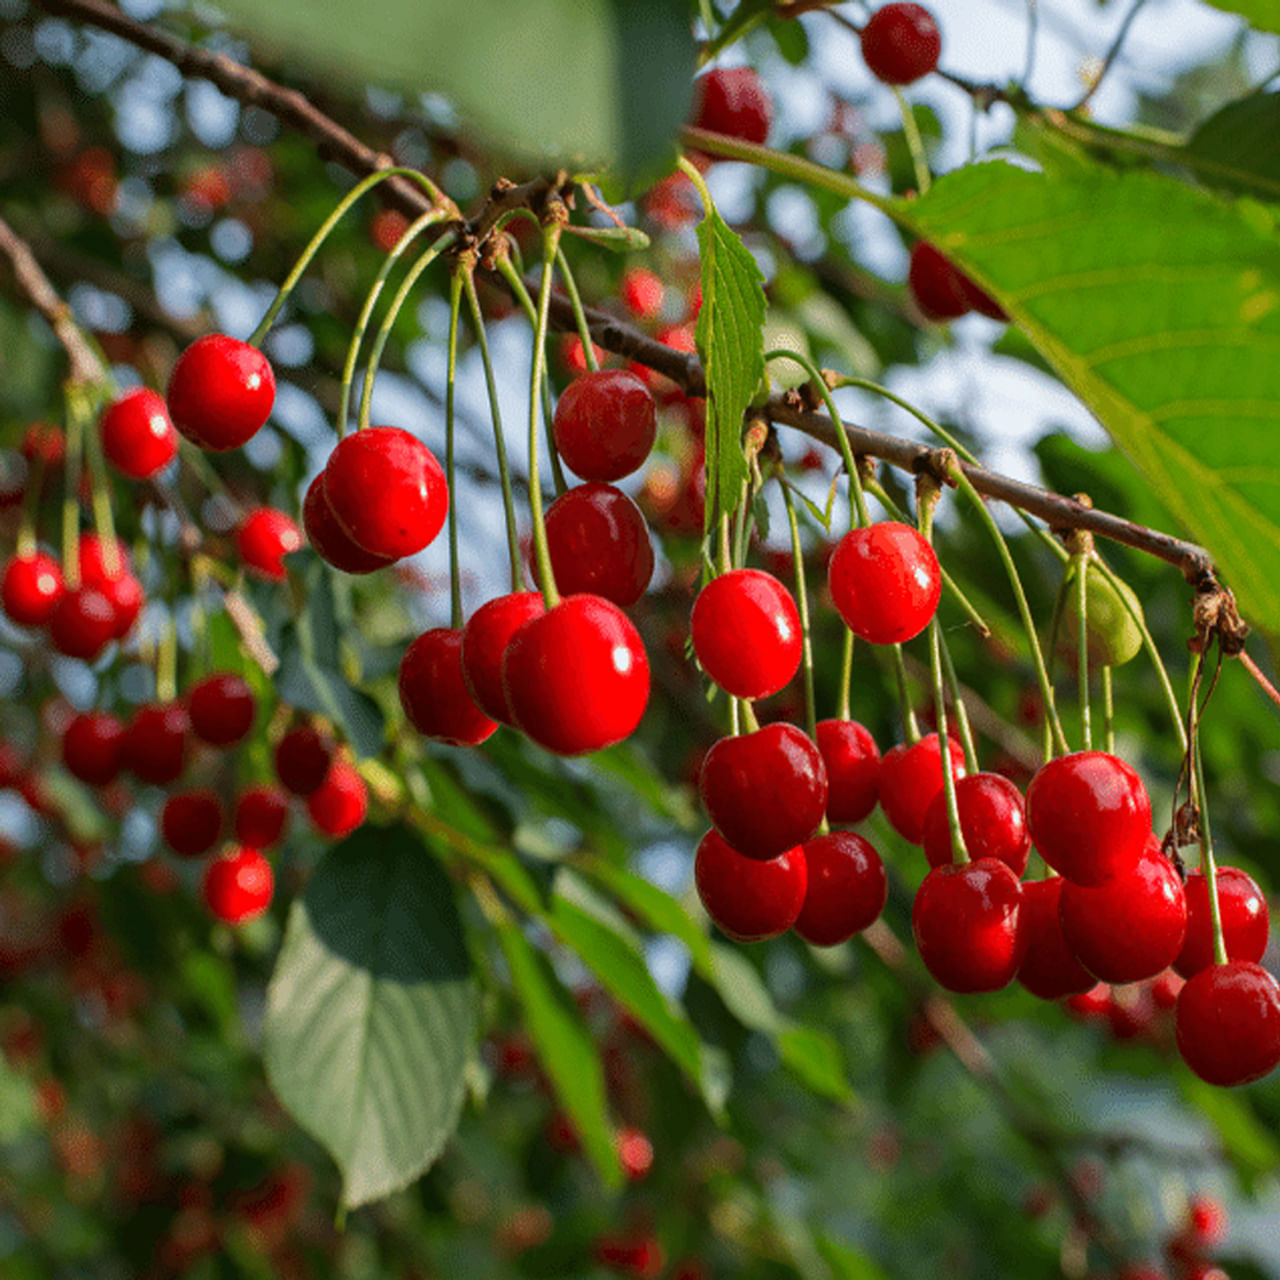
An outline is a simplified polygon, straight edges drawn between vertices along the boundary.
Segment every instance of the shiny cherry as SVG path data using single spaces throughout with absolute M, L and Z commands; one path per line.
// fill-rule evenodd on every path
M 399 692 L 401 704 L 410 723 L 423 736 L 455 746 L 477 745 L 488 739 L 497 729 L 497 723 L 483 712 L 470 693 L 463 674 L 463 632 L 452 628 L 434 628 L 417 637 L 404 652 L 399 669 Z
M 827 777 L 819 747 L 799 727 L 777 722 L 746 734 L 719 739 L 708 751 L 702 763 L 699 781 L 700 796 L 715 829 L 739 854 L 758 859 L 770 859 L 806 841 L 819 826 L 827 803 Z
M 196 857 L 208 852 L 217 842 L 222 830 L 224 816 L 222 805 L 217 795 L 209 789 L 203 788 L 170 795 L 161 812 L 161 832 L 166 843 L 173 852 L 183 857 Z
M 193 686 L 187 693 L 187 704 L 193 733 L 204 742 L 217 746 L 229 746 L 243 739 L 252 727 L 256 711 L 256 702 L 252 690 L 243 678 L 232 673 L 213 673 Z
M 734 849 L 713 829 L 703 836 L 695 855 L 694 882 L 700 899 L 709 916 L 727 936 L 741 942 L 755 942 L 780 935 L 793 925 L 803 906 L 808 881 L 804 851 L 798 846 L 766 861 L 748 858 Z
M 289 814 L 289 802 L 287 794 L 277 786 L 262 784 L 247 789 L 239 795 L 234 813 L 234 832 L 237 843 L 261 850 L 271 848 L 282 838 Z
M 236 542 L 239 555 L 246 567 L 261 577 L 276 581 L 283 581 L 288 577 L 284 557 L 302 548 L 304 541 L 302 532 L 291 518 L 283 512 L 273 508 L 264 507 L 254 509 L 247 513 L 236 531 Z
M 334 839 L 346 836 L 364 823 L 368 809 L 368 790 L 365 781 L 353 765 L 345 760 L 335 760 L 320 787 L 307 796 L 306 802 L 309 815 L 316 830 Z
M 1021 876 L 1026 868 L 1030 849 L 1030 838 L 1027 830 L 1023 797 L 1016 784 L 1000 774 L 981 772 L 957 780 L 956 797 L 962 832 L 970 859 L 995 858 L 1008 864 L 1016 876 Z M 930 866 L 941 866 L 954 861 L 945 792 L 941 790 L 925 812 L 921 840 Z
M 713 578 L 696 597 L 691 616 L 692 647 L 709 678 L 736 697 L 755 699 L 771 696 L 789 682 L 799 667 L 802 651 L 802 634 L 796 605 L 788 589 L 774 576 L 757 569 L 737 569 Z
M 853 832 L 837 831 L 813 837 L 804 843 L 803 849 L 807 870 L 807 886 L 802 909 L 793 926 L 799 936 L 814 946 L 832 946 L 840 944 L 870 926 L 880 916 L 887 900 L 887 879 L 883 863 L 877 851 L 867 840 Z
M 862 56 L 868 68 L 877 79 L 892 86 L 909 84 L 932 72 L 937 66 L 941 50 L 941 34 L 933 14 L 921 5 L 913 3 L 890 3 L 877 10 L 865 24 L 860 37 Z
M 83 533 L 79 540 L 79 564 L 81 583 L 101 592 L 108 600 L 114 612 L 113 639 L 123 639 L 131 629 L 145 604 L 145 594 L 141 583 L 132 571 L 127 549 L 119 541 L 115 544 L 114 553 L 96 533 Z
M 114 467 L 128 477 L 141 480 L 149 478 L 165 468 L 177 456 L 178 440 L 164 398 L 149 388 L 138 387 L 127 391 L 103 412 L 99 424 L 103 455 Z
M 828 565 L 828 582 L 833 604 L 845 622 L 857 636 L 879 645 L 906 641 L 921 633 L 936 613 L 941 591 L 941 569 L 933 548 L 914 527 L 889 520 L 849 531 L 840 539 Z
M 656 433 L 656 407 L 651 393 L 639 378 L 625 370 L 602 370 L 583 374 L 566 387 L 557 404 L 552 425 L 557 451 L 571 470 L 585 481 L 612 482 L 633 473 L 642 466 L 652 449 Z
M 123 724 L 114 716 L 105 712 L 90 712 L 76 715 L 67 726 L 62 742 L 62 756 L 64 765 L 72 776 L 89 785 L 104 786 L 110 783 L 117 777 L 122 765 L 122 747 L 125 730 Z
M 511 726 L 515 723 L 502 681 L 502 661 L 511 638 L 524 623 L 546 611 L 541 592 L 515 592 L 489 600 L 478 608 L 462 631 L 462 669 L 466 687 L 481 710 L 494 721 Z
M 1045 1000 L 1056 1000 L 1080 995 L 1089 991 L 1096 985 L 1096 979 L 1080 962 L 1064 937 L 1059 912 L 1060 896 L 1066 881 L 1059 876 L 1022 883 L 1019 922 L 1025 953 L 1017 973 L 1018 982 L 1034 995 Z
M 650 680 L 647 656 L 637 630 L 623 612 L 612 603 L 594 595 L 567 596 L 552 609 L 524 624 L 510 639 L 503 662 L 503 684 L 516 723 L 535 743 L 564 756 L 589 753 L 625 739 L 639 724 L 648 701 Z
M 61 568 L 57 560 L 45 553 L 38 551 L 28 555 L 15 556 L 6 563 L 0 586 L 0 595 L 6 616 L 17 625 L 31 627 L 43 626 L 48 622 L 66 590 Z
M 1270 922 L 1268 904 L 1258 885 L 1246 872 L 1234 867 L 1219 866 L 1216 879 L 1224 939 L 1228 959 L 1259 962 L 1266 948 Z M 1184 978 L 1189 978 L 1214 962 L 1211 920 L 1207 878 L 1201 869 L 1190 872 L 1185 883 L 1187 926 L 1184 944 L 1172 967 Z
M 241 847 L 215 860 L 207 865 L 202 884 L 202 894 L 209 909 L 216 918 L 226 923 L 239 924 L 262 915 L 270 904 L 274 890 L 274 875 L 271 865 L 257 849 Z
M 351 432 L 336 445 L 322 473 L 325 496 L 338 525 L 358 547 L 373 555 L 394 559 L 420 552 L 431 543 L 443 527 L 448 509 L 449 495 L 443 470 L 430 450 L 417 437 L 397 427 L 378 426 Z
M 890 749 L 882 758 L 878 781 L 879 803 L 894 829 L 911 843 L 921 843 L 925 815 L 935 798 L 943 791 L 943 779 L 939 737 L 933 732 L 912 745 L 900 744 Z M 964 778 L 965 770 L 963 747 L 953 739 L 948 738 L 954 778 Z
M 114 635 L 116 616 L 110 601 L 102 592 L 82 584 L 79 588 L 66 592 L 57 603 L 48 622 L 49 637 L 54 649 L 64 655 L 90 661 L 98 657 Z
M 302 512 L 304 529 L 308 540 L 317 553 L 331 566 L 349 574 L 367 574 L 394 563 L 393 559 L 369 553 L 355 543 L 336 520 L 325 496 L 323 471 L 313 479 L 306 492 Z
M 1183 987 L 1175 1010 L 1175 1032 L 1179 1052 L 1192 1071 L 1210 1084 L 1222 1086 L 1242 1085 L 1264 1078 L 1280 1063 L 1280 985 L 1266 969 L 1250 961 L 1236 960 L 1223 965 L 1214 964 L 1196 973 Z
M 301 725 L 290 730 L 282 737 L 275 750 L 274 763 L 277 776 L 284 787 L 294 795 L 307 796 L 322 785 L 331 765 L 333 757 L 333 744 L 310 725 Z
M 1019 930 L 1020 884 L 1008 865 L 991 858 L 960 865 L 947 865 L 931 869 L 915 896 L 911 918 L 916 944 L 927 969 L 944 988 L 957 992 L 988 992 L 1001 989 L 1013 979 L 1021 963 L 1025 947 Z
M 1141 858 L 1152 829 L 1150 801 L 1142 781 L 1132 767 L 1114 755 L 1099 751 L 1081 751 L 1050 760 L 1037 771 L 1026 792 L 1027 823 L 1034 845 L 1050 866 L 1075 883 L 1094 887 L 1133 868 Z
M 172 369 L 166 395 L 170 417 L 178 432 L 202 449 L 219 452 L 239 448 L 255 435 L 266 422 L 275 400 L 275 378 L 269 362 L 259 350 L 223 334 L 208 334 L 194 341 L 179 357 Z
M 756 71 L 749 67 L 714 68 L 695 80 L 691 123 L 698 128 L 738 138 L 752 143 L 763 144 L 767 138 L 773 111 L 772 102 Z
M 877 801 L 879 773 L 881 758 L 879 749 L 870 732 L 859 722 L 834 719 L 818 721 L 816 728 L 816 741 L 823 758 L 828 778 L 827 818 L 832 823 L 852 824 L 862 821 L 874 810 Z
M 143 705 L 136 711 L 126 730 L 123 746 L 123 764 L 140 780 L 155 786 L 164 786 L 176 780 L 181 774 L 185 765 L 190 722 L 186 708 L 180 703 Z
M 638 506 L 624 493 L 610 484 L 588 483 L 567 490 L 550 505 L 545 514 L 546 534 L 554 577 L 561 594 L 594 593 L 624 608 L 636 603 L 648 586 L 654 570 L 654 555 L 647 524 Z

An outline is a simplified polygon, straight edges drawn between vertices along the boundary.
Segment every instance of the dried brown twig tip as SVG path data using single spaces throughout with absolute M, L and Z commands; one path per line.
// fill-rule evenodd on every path
M 1194 634 L 1187 644 L 1193 653 L 1205 653 L 1216 636 L 1222 656 L 1235 657 L 1242 653 L 1250 629 L 1240 616 L 1233 593 L 1210 573 L 1206 573 L 1197 585 L 1193 609 Z

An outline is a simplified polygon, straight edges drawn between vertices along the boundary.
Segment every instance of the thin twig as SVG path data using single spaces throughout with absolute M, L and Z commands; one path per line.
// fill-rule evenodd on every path
M 1104 59 L 1102 64 L 1087 90 L 1077 103 L 1067 110 L 1074 113 L 1081 111 L 1086 107 L 1100 88 L 1105 77 L 1117 59 L 1133 22 L 1147 0 L 1133 0 Z
M 1260 669 L 1247 652 L 1242 650 L 1238 656 L 1243 666 L 1259 685 L 1268 698 L 1280 708 L 1280 693 Z

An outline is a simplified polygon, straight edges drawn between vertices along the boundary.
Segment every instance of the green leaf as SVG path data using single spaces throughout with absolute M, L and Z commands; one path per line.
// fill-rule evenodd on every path
M 818 1231 L 814 1233 L 814 1244 L 832 1270 L 835 1280 L 888 1280 L 888 1273 L 877 1263 L 861 1251 L 823 1231 Z
M 1216 1128 L 1228 1157 L 1242 1175 L 1251 1180 L 1261 1175 L 1271 1174 L 1280 1164 L 1280 1146 L 1266 1124 L 1258 1116 L 1248 1102 L 1246 1094 L 1238 1094 L 1208 1085 L 1185 1072 L 1181 1074 L 1182 1092 L 1188 1103 Z
M 993 293 L 1062 378 L 1093 411 L 1178 521 L 1211 551 L 1250 621 L 1280 633 L 1280 582 L 1271 567 L 1280 556 L 1280 468 L 1275 463 L 1274 438 L 1280 411 L 1280 248 L 1270 214 L 1250 201 L 1231 205 L 1208 193 L 1154 174 L 1100 172 L 1072 179 L 1054 179 L 997 162 L 968 167 L 939 181 L 927 196 L 899 208 L 899 215 Z
M 1280 132 L 1280 93 L 1255 93 L 1227 105 L 1199 125 L 1184 147 L 1198 175 L 1205 183 L 1272 200 L 1280 199 L 1280 152 L 1274 143 Z
M 646 249 L 650 246 L 650 240 L 646 233 L 636 227 L 599 227 L 568 224 L 564 228 L 565 232 L 603 248 L 616 252 L 628 252 Z
M 462 18 L 455 0 L 367 0 L 355 22 L 348 0 L 227 0 L 223 6 L 256 39 L 271 39 L 329 74 L 361 89 L 369 81 L 413 92 L 432 90 L 449 96 L 471 127 L 495 146 L 546 169 L 562 164 L 579 170 L 604 164 L 635 176 L 668 159 L 675 134 L 688 113 L 696 54 L 685 0 L 521 0 L 469 0 Z
M 4 1057 L 0 1054 L 0 1145 L 12 1142 L 39 1128 L 34 1089 L 30 1081 L 9 1066 Z
M 386 1196 L 417 1178 L 437 1157 L 457 1123 L 464 1095 L 464 1071 L 473 1054 L 476 1029 L 476 993 L 450 882 L 419 838 L 400 827 L 364 828 L 326 853 L 291 911 L 282 950 L 268 990 L 264 1032 L 266 1069 L 273 1088 L 290 1113 L 331 1152 L 343 1172 L 343 1203 L 351 1208 Z
M 275 678 L 276 689 L 281 700 L 295 707 L 322 715 L 333 721 L 360 757 L 376 756 L 382 748 L 384 735 L 384 719 L 376 702 L 367 694 L 354 688 L 337 670 L 320 665 L 306 655 L 301 646 L 286 643 L 280 669 Z
M 766 307 L 761 270 L 737 234 L 726 224 L 714 207 L 709 207 L 697 230 L 701 256 L 701 283 L 703 300 L 696 327 L 696 346 L 705 368 L 707 387 L 706 437 L 707 441 L 707 528 L 717 515 L 733 512 L 741 502 L 748 472 L 741 441 L 743 418 L 764 372 L 763 333 Z
M 1259 30 L 1280 32 L 1280 0 L 1207 0 L 1213 7 L 1245 17 L 1252 26 Z

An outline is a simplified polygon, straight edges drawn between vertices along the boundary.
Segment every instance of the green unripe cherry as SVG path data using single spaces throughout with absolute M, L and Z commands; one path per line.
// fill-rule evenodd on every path
M 1142 633 L 1137 619 L 1143 617 L 1141 604 L 1132 589 L 1119 578 L 1108 579 L 1095 559 L 1089 559 L 1086 580 L 1087 639 L 1088 659 L 1091 668 L 1102 665 L 1119 666 L 1131 660 L 1142 648 Z M 1079 621 L 1078 606 L 1078 585 L 1081 560 L 1074 559 L 1068 563 L 1061 588 L 1062 607 L 1057 634 L 1057 652 L 1066 661 L 1075 664 L 1078 650 Z

